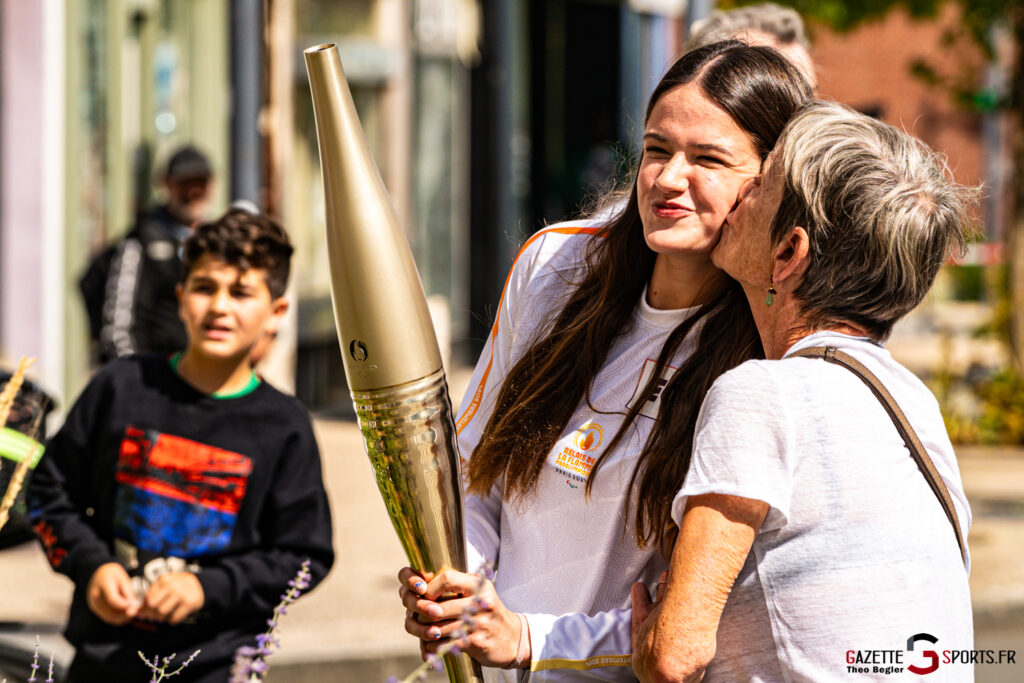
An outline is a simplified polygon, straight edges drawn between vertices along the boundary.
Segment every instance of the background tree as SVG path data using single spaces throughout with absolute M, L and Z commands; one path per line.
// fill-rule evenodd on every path
M 774 0 L 799 11 L 805 19 L 820 23 L 840 32 L 850 30 L 865 22 L 880 19 L 893 8 L 902 7 L 914 19 L 934 19 L 946 3 L 956 3 L 961 13 L 960 31 L 979 46 L 990 60 L 996 59 L 994 37 L 1000 31 L 1008 33 L 1014 45 L 1014 53 L 1005 92 L 996 93 L 979 88 L 980 73 L 968 82 L 960 75 L 939 74 L 927 62 L 917 61 L 909 67 L 915 76 L 933 84 L 946 87 L 958 104 L 984 111 L 1003 110 L 1012 118 L 1012 180 L 1013 207 L 1007 228 L 1006 258 L 1008 270 L 1006 327 L 1014 366 L 1019 372 L 1024 371 L 1024 116 L 1024 0 L 807 0 Z M 947 41 L 951 46 L 957 37 L 949 35 Z M 747 2 L 723 3 L 723 5 L 751 4 Z

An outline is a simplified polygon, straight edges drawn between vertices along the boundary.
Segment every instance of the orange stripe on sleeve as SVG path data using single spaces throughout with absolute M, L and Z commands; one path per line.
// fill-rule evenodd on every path
M 597 226 L 589 227 L 555 227 L 540 230 L 528 239 L 524 244 L 517 255 L 508 273 L 499 302 L 498 314 L 491 331 L 491 354 L 486 367 L 478 384 L 473 393 L 473 397 L 463 414 L 459 418 L 456 424 L 458 435 L 470 423 L 478 411 L 493 362 L 494 348 L 503 305 L 512 273 L 519 258 L 523 253 L 537 238 L 550 233 L 561 234 L 594 234 L 603 228 Z

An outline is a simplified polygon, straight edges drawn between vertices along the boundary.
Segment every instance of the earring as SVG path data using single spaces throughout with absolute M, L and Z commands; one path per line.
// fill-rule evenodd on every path
M 777 293 L 773 282 L 769 286 L 765 299 L 766 306 L 771 306 L 774 301 L 774 297 Z

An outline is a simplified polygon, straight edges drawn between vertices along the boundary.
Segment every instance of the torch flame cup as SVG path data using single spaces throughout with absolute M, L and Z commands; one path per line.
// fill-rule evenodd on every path
M 305 58 L 312 95 L 326 199 L 327 245 L 335 319 L 346 374 L 363 437 L 388 513 L 412 567 L 427 574 L 448 568 L 467 571 L 458 452 L 453 419 L 444 370 L 430 314 L 408 242 L 400 226 L 362 131 L 336 46 L 328 44 L 306 49 Z M 465 655 L 445 656 L 445 664 L 451 683 L 469 683 L 483 679 L 477 666 Z

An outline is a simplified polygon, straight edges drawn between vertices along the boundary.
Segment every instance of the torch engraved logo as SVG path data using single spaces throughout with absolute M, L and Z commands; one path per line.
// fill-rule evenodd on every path
M 585 452 L 598 448 L 603 440 L 604 433 L 602 427 L 595 423 L 587 423 L 580 427 L 577 431 L 574 438 L 575 444 L 578 450 Z
M 350 344 L 349 351 L 350 349 L 350 354 L 354 360 L 361 362 L 366 360 L 368 356 L 368 351 L 365 344 L 361 341 L 357 339 L 353 339 Z

